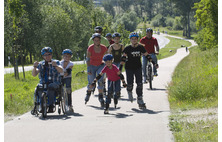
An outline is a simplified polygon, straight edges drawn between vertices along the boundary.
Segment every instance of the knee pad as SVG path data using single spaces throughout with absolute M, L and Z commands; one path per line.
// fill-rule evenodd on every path
M 132 91 L 133 89 L 133 84 L 127 84 L 127 91 Z
M 71 94 L 72 92 L 71 88 L 66 88 L 66 90 L 67 94 Z
M 116 97 L 118 100 L 120 97 L 121 92 L 120 94 L 120 92 L 116 92 L 115 98 Z
M 109 93 L 106 97 L 106 103 L 109 104 L 111 103 L 111 93 Z

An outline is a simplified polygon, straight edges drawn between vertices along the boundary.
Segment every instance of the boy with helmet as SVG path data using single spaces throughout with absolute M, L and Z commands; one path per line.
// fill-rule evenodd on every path
M 113 55 L 114 59 L 114 62 L 113 63 L 118 67 L 119 67 L 121 59 L 123 48 L 124 50 L 124 46 L 120 43 L 120 37 L 121 37 L 120 33 L 117 33 L 117 32 L 112 35 L 112 36 L 115 43 L 109 46 L 111 47 L 108 49 L 108 53 Z
M 106 36 L 107 40 L 108 40 L 110 45 L 112 45 L 114 42 L 112 38 L 112 34 L 111 33 L 107 33 Z
M 144 37 L 140 40 L 140 44 L 142 44 L 146 50 L 150 55 L 152 59 L 155 63 L 155 64 L 159 65 L 157 63 L 157 58 L 155 54 L 159 55 L 159 46 L 156 38 L 154 37 L 152 37 L 153 31 L 151 28 L 147 28 L 146 30 L 146 34 L 147 33 L 145 37 Z M 147 59 L 144 55 L 142 58 L 143 67 L 142 65 L 143 69 L 144 83 L 147 83 L 146 68 L 148 60 Z M 155 65 L 153 68 L 154 72 L 154 76 L 158 76 L 157 71 L 157 69 Z M 156 47 L 156 52 L 155 50 Z
M 125 67 L 127 80 L 127 88 L 128 96 L 130 101 L 133 102 L 133 97 L 132 93 L 134 80 L 134 75 L 135 77 L 137 86 L 136 88 L 137 98 L 137 102 L 139 106 L 140 109 L 145 109 L 146 107 L 146 106 L 143 100 L 143 92 L 142 73 L 141 56 L 143 55 L 148 58 L 150 58 L 150 57 L 143 46 L 139 44 L 138 45 L 138 40 L 139 36 L 136 32 L 132 32 L 129 36 L 131 44 L 131 45 L 126 46 L 124 50 L 123 51 L 123 55 L 121 61 L 120 70 L 121 70 L 124 63 L 125 63 Z
M 40 62 L 35 61 L 34 64 L 32 72 L 32 74 L 34 77 L 39 74 L 40 81 L 35 91 L 35 94 L 41 96 L 42 92 L 42 90 L 37 88 L 42 88 L 43 84 L 47 83 L 48 84 L 48 88 L 47 93 L 49 100 L 49 107 L 48 112 L 54 112 L 55 105 L 54 98 L 56 96 L 54 96 L 56 89 L 58 89 L 61 82 L 60 81 L 60 73 L 64 72 L 63 71 L 62 67 L 60 66 L 60 62 L 57 60 L 52 59 L 52 49 L 49 47 L 45 47 L 41 50 L 41 54 L 44 60 Z
M 95 86 L 97 80 L 99 80 L 105 72 L 107 74 L 108 82 L 108 96 L 107 94 L 105 104 L 104 114 L 108 114 L 109 112 L 109 105 L 111 102 L 111 97 L 113 94 L 114 92 L 114 99 L 115 109 L 118 102 L 119 97 L 120 99 L 120 93 L 121 89 L 120 84 L 120 80 L 121 78 L 124 87 L 126 87 L 127 86 L 125 82 L 124 77 L 121 73 L 117 67 L 117 66 L 112 63 L 113 62 L 113 58 L 112 54 L 107 54 L 105 55 L 104 55 L 103 59 L 106 65 L 102 70 L 98 76 L 96 77 L 91 85 L 91 87 Z
M 106 54 L 107 50 L 107 49 L 104 45 L 100 44 L 101 40 L 101 35 L 98 33 L 96 33 L 92 35 L 92 39 L 94 43 L 95 44 L 90 45 L 87 50 L 87 64 L 88 80 L 87 93 L 85 98 L 85 102 L 86 104 L 89 100 L 91 93 L 92 89 L 94 89 L 95 88 L 91 88 L 90 85 L 93 81 L 93 80 L 96 76 L 96 75 L 100 73 L 104 66 L 104 64 L 102 61 L 104 54 Z M 101 78 L 98 82 L 98 88 L 97 86 L 99 93 L 99 100 L 101 104 L 102 108 L 104 106 L 103 93 L 103 77 L 101 77 Z
M 68 97 L 68 102 L 69 110 L 70 112 L 74 112 L 72 104 L 72 95 L 71 82 L 72 74 L 73 62 L 70 61 L 71 58 L 73 53 L 72 52 L 70 49 L 65 49 L 64 51 L 63 49 L 62 56 L 63 54 L 63 59 L 60 63 L 63 68 L 64 73 L 63 76 L 64 74 L 63 82 L 66 87 L 66 89 Z

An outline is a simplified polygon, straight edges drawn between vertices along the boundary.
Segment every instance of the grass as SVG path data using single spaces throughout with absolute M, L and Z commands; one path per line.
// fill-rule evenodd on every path
M 27 71 L 29 72 L 26 72 L 26 78 L 24 79 L 17 80 L 14 78 L 14 74 L 5 74 L 4 77 L 4 110 L 5 114 L 16 114 L 14 115 L 22 114 L 32 109 L 33 105 L 33 96 L 35 88 L 39 81 L 39 77 L 34 77 L 31 75 L 31 71 Z M 82 65 L 74 65 L 72 73 L 72 91 L 79 89 L 86 86 L 88 82 L 87 80 L 87 76 L 86 72 L 83 71 L 87 69 L 85 64 Z M 22 72 L 21 75 L 19 76 L 22 76 Z M 78 75 L 75 74 L 79 73 L 78 74 Z
M 182 47 L 180 46 L 183 45 L 184 45 L 188 47 L 192 45 L 191 44 L 189 41 L 187 41 L 180 39 L 169 37 L 165 37 L 167 38 L 171 41 L 163 48 L 161 48 L 159 52 L 161 53 L 157 56 L 158 59 L 162 59 L 173 55 L 175 54 L 177 49 Z
M 175 115 L 174 112 L 181 110 L 185 110 L 203 108 L 209 108 L 218 106 L 218 49 L 213 49 L 205 51 L 201 51 L 195 46 L 190 49 L 190 55 L 183 59 L 179 65 L 176 68 L 173 75 L 171 83 L 168 85 L 169 99 L 171 110 L 173 112 L 170 117 L 170 127 L 174 134 L 175 140 L 177 142 L 185 142 L 189 141 L 194 142 L 199 141 L 197 142 L 217 141 L 218 133 L 218 120 L 209 120 L 205 121 L 201 120 L 196 122 L 180 121 L 185 116 L 179 115 Z

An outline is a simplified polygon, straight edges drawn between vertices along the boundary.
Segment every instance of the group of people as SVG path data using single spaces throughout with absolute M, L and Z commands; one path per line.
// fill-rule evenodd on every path
M 85 99 L 85 104 L 90 100 L 91 92 L 95 89 L 97 81 L 98 95 L 98 99 L 102 107 L 104 107 L 104 114 L 109 114 L 109 106 L 113 97 L 115 106 L 118 104 L 118 100 L 121 95 L 121 81 L 123 86 L 127 88 L 128 97 L 131 102 L 133 101 L 133 95 L 132 93 L 134 81 L 134 75 L 135 77 L 137 86 L 136 87 L 137 101 L 139 108 L 143 109 L 147 107 L 146 106 L 143 100 L 143 83 L 147 83 L 146 68 L 147 62 L 149 58 L 152 58 L 154 66 L 154 75 L 157 76 L 157 70 L 158 66 L 157 61 L 156 54 L 159 54 L 159 48 L 158 43 L 156 38 L 152 37 L 153 31 L 151 28 L 146 29 L 147 35 L 139 40 L 139 36 L 137 32 L 132 32 L 129 36 L 131 44 L 125 47 L 120 42 L 121 34 L 116 32 L 112 34 L 107 32 L 106 38 L 102 36 L 103 27 L 98 26 L 94 28 L 95 32 L 90 39 L 88 43 L 87 56 L 86 60 L 87 62 L 88 84 Z M 48 111 L 52 111 L 55 107 L 54 103 L 55 91 L 59 85 L 59 80 L 60 74 L 64 75 L 63 79 L 66 85 L 66 89 L 68 94 L 68 104 L 71 112 L 73 110 L 71 92 L 71 75 L 73 64 L 70 60 L 72 56 L 72 51 L 69 49 L 65 49 L 62 53 L 63 57 L 63 61 L 52 60 L 52 50 L 49 46 L 42 49 L 41 53 L 44 60 L 40 62 L 35 62 L 32 74 L 35 77 L 39 72 L 40 82 L 37 86 L 38 89 L 44 82 L 50 82 L 48 86 L 49 107 Z M 104 90 L 106 79 L 107 78 L 108 85 L 108 90 L 104 101 Z M 126 77 L 127 85 L 125 81 L 124 76 L 121 72 L 124 65 L 125 64 Z M 41 91 L 37 89 L 35 94 L 40 95 Z M 43 68 L 47 63 L 47 68 Z M 142 58 L 142 64 L 141 61 L 141 56 Z M 49 73 L 44 73 L 47 71 Z

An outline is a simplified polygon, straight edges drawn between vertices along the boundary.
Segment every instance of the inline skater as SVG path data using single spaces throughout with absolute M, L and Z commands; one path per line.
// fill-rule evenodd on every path
M 114 42 L 112 38 L 112 34 L 111 33 L 107 33 L 106 36 L 106 38 L 109 42 L 110 45 L 109 46 L 108 49 L 110 46 L 111 45 L 114 43 Z
M 93 81 L 97 74 L 98 75 L 100 73 L 104 66 L 104 63 L 102 62 L 103 58 L 107 51 L 107 49 L 104 45 L 100 44 L 101 39 L 101 35 L 98 33 L 96 33 L 92 35 L 92 39 L 94 43 L 95 44 L 90 45 L 87 50 L 87 64 L 88 80 L 87 93 L 85 98 L 85 102 L 86 104 L 89 100 L 91 93 L 91 91 L 94 89 L 90 87 L 90 85 Z M 99 100 L 100 102 L 102 107 L 104 106 L 103 93 L 103 76 L 98 80 L 98 84 Z
M 142 73 L 141 56 L 143 55 L 148 58 L 150 58 L 150 57 L 143 46 L 138 43 L 138 40 L 139 36 L 136 32 L 132 32 L 129 36 L 131 44 L 131 45 L 126 46 L 123 51 L 123 55 L 121 61 L 120 69 L 121 71 L 124 63 L 125 63 L 126 76 L 127 80 L 127 88 L 128 96 L 130 101 L 133 102 L 133 95 L 132 93 L 134 80 L 134 76 L 135 76 L 137 87 L 136 86 L 137 102 L 138 104 L 140 109 L 146 109 L 146 106 L 143 100 L 143 92 Z
M 108 95 L 106 96 L 106 100 L 105 105 L 104 114 L 108 114 L 109 112 L 109 105 L 111 102 L 111 97 L 113 94 L 114 92 L 114 99 L 115 109 L 118 102 L 119 97 L 120 99 L 120 93 L 121 89 L 120 84 L 120 79 L 122 82 L 124 87 L 126 87 L 127 86 L 125 82 L 124 77 L 117 67 L 117 66 L 113 64 L 113 58 L 112 54 L 108 54 L 104 55 L 103 59 L 106 65 L 102 70 L 98 76 L 96 77 L 91 85 L 91 86 L 95 86 L 96 81 L 100 79 L 105 72 L 107 74 L 108 82 Z
M 43 83 L 48 83 L 48 88 L 47 93 L 49 100 L 49 107 L 48 112 L 54 112 L 55 106 L 54 98 L 55 98 L 54 94 L 56 93 L 56 89 L 58 89 L 61 82 L 60 81 L 60 73 L 63 73 L 63 70 L 61 66 L 59 61 L 57 60 L 52 59 L 52 49 L 49 47 L 44 47 L 41 51 L 42 58 L 45 60 L 39 62 L 35 61 L 33 67 L 32 74 L 34 77 L 38 75 L 39 73 L 39 77 L 40 81 L 36 88 L 35 93 L 35 95 L 38 95 L 40 99 L 42 97 L 40 97 L 41 95 L 43 90 L 37 88 L 43 88 Z
M 113 65 L 114 64 L 118 67 L 119 67 L 121 59 L 123 48 L 124 50 L 124 46 L 120 43 L 120 37 L 121 37 L 120 33 L 114 33 L 112 36 L 115 43 L 109 46 L 111 47 L 108 49 L 108 53 L 113 55 L 114 59 Z
M 64 73 L 63 82 L 66 87 L 66 89 L 68 97 L 68 102 L 69 110 L 70 112 L 74 112 L 72 104 L 72 91 L 71 86 L 72 72 L 73 64 L 74 66 L 73 62 L 70 61 L 71 58 L 73 53 L 72 52 L 70 49 L 64 49 L 62 53 L 63 57 L 62 61 L 60 63 L 63 69 Z
M 159 55 L 159 46 L 156 38 L 151 36 L 153 35 L 153 30 L 151 28 L 147 28 L 146 31 L 146 36 L 144 37 L 140 40 L 140 44 L 142 44 L 148 53 L 149 55 L 150 53 L 152 60 L 156 63 L 154 64 L 158 65 L 157 62 L 157 58 L 155 54 Z M 142 56 L 142 60 L 143 76 L 144 76 L 143 83 L 147 83 L 147 77 L 146 68 L 148 60 L 147 59 L 145 56 Z M 157 71 L 158 66 L 153 66 L 154 76 L 158 76 Z

